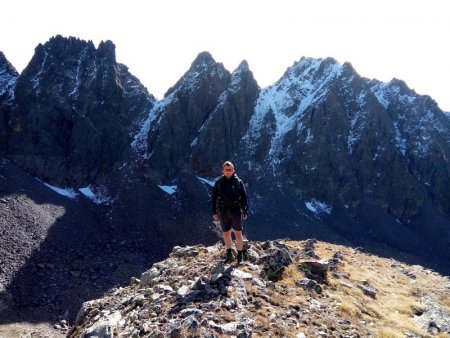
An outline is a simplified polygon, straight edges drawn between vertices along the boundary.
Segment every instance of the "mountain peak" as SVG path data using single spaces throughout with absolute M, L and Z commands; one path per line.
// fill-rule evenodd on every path
M 203 68 L 207 68 L 212 65 L 216 64 L 216 62 L 210 53 L 206 51 L 199 53 L 198 55 L 193 62 L 191 66 L 191 68 L 196 68 L 200 67 Z
M 17 76 L 19 75 L 17 71 L 13 65 L 9 62 L 3 52 L 0 51 L 0 76 L 5 72 L 10 73 L 8 74 L 13 74 Z
M 236 69 L 236 71 L 247 71 L 249 70 L 249 66 L 247 60 L 243 60 Z
M 78 51 L 88 46 L 93 49 L 95 48 L 93 42 L 89 40 L 90 41 L 83 40 L 79 38 L 71 36 L 67 37 L 61 35 L 57 35 L 52 37 L 43 45 L 39 44 L 37 48 L 44 47 L 44 50 L 51 50 L 56 55 L 62 58 L 67 57 L 67 54 L 72 55 Z
M 328 78 L 334 74 L 340 73 L 343 67 L 341 64 L 334 59 L 330 57 L 324 58 L 326 59 L 320 58 L 303 57 L 298 61 L 294 62 L 292 66 L 288 68 L 282 77 L 279 81 L 287 78 L 291 81 L 294 79 L 307 79 Z
M 115 62 L 116 58 L 115 49 L 116 47 L 114 43 L 110 40 L 105 40 L 107 41 L 101 41 L 97 49 L 97 53 L 99 57 L 109 59 L 111 62 Z
M 304 66 L 329 65 L 340 65 L 340 63 L 332 57 L 320 58 L 307 57 L 303 56 L 300 60 L 294 63 L 294 65 L 301 66 L 306 67 Z
M 389 80 L 389 85 L 394 87 L 409 88 L 406 83 L 406 82 L 400 79 L 394 78 L 390 81 Z
M 166 97 L 178 90 L 182 88 L 186 89 L 190 89 L 194 88 L 196 83 L 202 79 L 212 77 L 222 79 L 219 81 L 228 81 L 229 73 L 224 67 L 222 63 L 217 63 L 209 52 L 205 51 L 199 54 L 192 63 L 189 69 L 178 81 L 175 85 L 168 89 L 164 96 Z

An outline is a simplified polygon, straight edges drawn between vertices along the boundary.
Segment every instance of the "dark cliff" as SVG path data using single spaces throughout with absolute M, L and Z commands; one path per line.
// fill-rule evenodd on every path
M 10 124 L 10 147 L 7 155 L 35 175 L 51 183 L 66 186 L 81 186 L 96 182 L 101 184 L 114 167 L 121 164 L 123 154 L 131 143 L 130 134 L 153 105 L 154 99 L 134 76 L 130 74 L 125 66 L 115 63 L 115 46 L 111 41 L 101 42 L 96 50 L 92 43 L 73 38 L 66 38 L 56 36 L 43 45 L 38 46 L 32 59 L 17 80 Z

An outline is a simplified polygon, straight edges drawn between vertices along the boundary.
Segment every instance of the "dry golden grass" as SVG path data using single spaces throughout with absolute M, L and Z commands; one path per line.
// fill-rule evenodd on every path
M 402 332 L 408 331 L 424 337 L 429 337 L 428 333 L 417 325 L 413 318 L 421 309 L 420 294 L 428 294 L 437 300 L 449 310 L 450 304 L 449 290 L 439 285 L 443 284 L 443 278 L 420 267 L 412 267 L 396 261 L 359 252 L 352 252 L 351 248 L 317 241 L 315 245 L 315 252 L 321 260 L 326 260 L 331 258 L 335 252 L 340 251 L 343 256 L 342 263 L 338 265 L 338 271 L 343 276 L 348 276 L 348 279 L 334 279 L 330 277 L 328 285 L 324 287 L 324 293 L 329 301 L 338 304 L 336 311 L 338 315 L 353 322 L 361 320 L 372 323 L 379 337 L 392 338 L 403 337 Z M 304 278 L 303 274 L 297 268 L 301 260 L 288 266 L 283 275 L 283 282 L 294 287 L 296 279 Z M 375 300 L 367 296 L 355 285 L 366 281 L 378 291 Z M 302 249 L 301 242 L 289 242 L 288 244 L 298 250 Z M 416 275 L 416 279 L 406 276 L 403 271 L 411 271 Z M 351 288 L 341 285 L 341 281 L 355 286 Z
M 397 333 L 391 329 L 387 328 L 383 328 L 378 330 L 378 337 L 381 338 L 402 338 L 405 336 Z
M 450 297 L 445 297 L 447 298 L 441 299 L 440 300 L 441 305 L 442 305 L 446 308 L 449 313 L 450 311 Z
M 305 277 L 304 273 L 302 272 L 297 268 L 298 264 L 294 263 L 292 263 L 287 267 L 283 270 L 282 277 L 283 282 L 287 285 L 291 287 L 296 287 L 296 285 L 295 280 L 300 279 Z
M 359 311 L 358 307 L 353 304 L 353 303 L 344 302 L 339 305 L 337 312 L 341 315 L 346 319 L 350 319 L 361 316 L 361 312 Z

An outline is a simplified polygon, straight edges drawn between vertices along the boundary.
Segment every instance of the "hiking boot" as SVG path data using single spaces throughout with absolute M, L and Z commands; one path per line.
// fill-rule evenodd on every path
M 232 262 L 233 260 L 233 256 L 232 251 L 231 249 L 227 249 L 227 253 L 226 257 L 224 261 L 225 264 L 228 264 Z
M 241 264 L 243 262 L 244 258 L 243 251 L 238 251 L 237 260 L 237 264 Z

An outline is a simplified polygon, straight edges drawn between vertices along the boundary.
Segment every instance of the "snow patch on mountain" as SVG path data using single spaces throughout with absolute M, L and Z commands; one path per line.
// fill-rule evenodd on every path
M 395 136 L 396 145 L 397 149 L 401 152 L 403 156 L 405 156 L 407 149 L 407 140 L 403 137 L 399 127 L 399 123 L 398 122 L 394 122 Z
M 41 179 L 35 178 L 40 182 L 53 191 L 62 196 L 66 197 L 70 199 L 76 199 L 80 194 L 80 193 L 91 200 L 96 204 L 103 204 L 108 205 L 115 200 L 109 196 L 107 188 L 104 186 L 95 187 L 91 185 L 78 189 L 70 187 L 65 187 L 63 188 L 52 185 L 40 180 Z
M 114 199 L 109 196 L 107 188 L 104 186 L 95 186 L 89 185 L 89 186 L 82 188 L 77 189 L 83 194 L 83 195 L 91 200 L 96 204 L 100 204 L 109 205 L 113 202 L 114 202 Z
M 397 97 L 400 102 L 406 105 L 412 105 L 415 101 L 417 99 L 417 95 L 412 91 L 402 82 L 401 81 L 402 85 L 400 85 L 398 80 L 393 80 L 388 83 L 392 96 Z M 406 91 L 405 89 L 406 86 Z
M 173 99 L 173 95 L 170 95 L 162 100 L 155 102 L 154 106 L 150 109 L 147 117 L 143 123 L 141 128 L 134 137 L 134 138 L 131 144 L 131 147 L 135 153 L 144 158 L 147 159 L 151 156 L 148 153 L 148 147 L 147 140 L 148 134 L 155 120 L 160 116 L 162 112 L 169 102 Z
M 40 82 L 42 75 L 46 73 L 47 69 L 47 60 L 49 59 L 49 55 L 47 51 L 44 50 L 44 58 L 42 62 L 41 66 L 38 73 L 31 79 L 31 81 L 33 85 L 33 89 L 36 89 L 36 94 L 39 94 L 41 86 L 40 87 Z
M 71 77 L 75 84 L 73 90 L 69 94 L 69 96 L 76 96 L 76 94 L 79 94 L 79 89 L 81 84 L 80 77 L 80 72 L 83 59 L 87 56 L 88 49 L 86 46 L 82 51 L 80 56 L 77 60 L 73 60 L 77 63 L 75 74 L 71 76 L 69 72 L 69 77 Z
M 408 149 L 419 157 L 426 157 L 436 141 L 432 134 L 437 133 L 447 139 L 448 139 L 448 134 L 435 112 L 429 109 L 423 110 L 420 105 L 410 104 L 405 107 L 405 111 L 400 114 L 397 121 L 394 122 L 396 145 L 404 156 Z
M 0 96 L 6 95 L 12 99 L 14 98 L 14 89 L 18 76 L 12 76 L 5 71 L 7 70 L 0 70 Z
M 258 139 L 264 131 L 267 131 L 267 127 L 264 122 L 271 113 L 275 120 L 275 129 L 271 141 L 271 145 L 269 155 L 274 166 L 280 163 L 280 157 L 284 138 L 287 133 L 296 127 L 298 135 L 303 129 L 303 125 L 302 120 L 307 109 L 317 103 L 326 95 L 328 87 L 331 81 L 337 78 L 342 73 L 342 66 L 338 63 L 320 59 L 302 58 L 302 60 L 290 68 L 288 70 L 281 80 L 275 84 L 261 91 L 256 103 L 255 112 L 250 121 L 249 133 L 246 137 L 247 141 Z M 309 132 L 304 142 L 312 142 L 312 137 L 311 132 Z
M 201 182 L 212 187 L 214 187 L 216 181 L 215 179 L 213 180 L 196 176 Z
M 40 182 L 44 184 L 44 185 L 60 195 L 64 196 L 71 199 L 75 199 L 76 198 L 78 194 L 76 193 L 75 189 L 66 187 L 67 188 L 62 188 L 51 185 L 42 181 L 37 178 L 36 179 Z
M 435 112 L 427 108 L 424 110 L 422 102 L 423 97 L 411 90 L 401 81 L 394 79 L 388 83 L 384 83 L 377 81 L 371 81 L 371 90 L 386 110 L 393 99 L 400 104 L 400 110 L 398 116 L 392 121 L 395 134 L 395 146 L 404 157 L 409 150 L 420 157 L 424 157 L 428 155 L 434 141 L 430 132 L 435 131 L 442 135 L 446 135 L 446 129 L 435 115 Z
M 242 83 L 242 80 L 243 74 L 249 71 L 249 67 L 247 63 L 248 62 L 243 61 L 239 66 L 231 75 L 230 82 L 229 80 L 228 90 L 233 93 L 235 93 L 239 91 Z
M 159 188 L 168 194 L 171 195 L 175 193 L 176 193 L 177 189 L 178 189 L 177 185 L 167 186 L 169 185 L 158 185 Z
M 179 90 L 189 89 L 191 90 L 198 87 L 202 78 L 205 74 L 209 74 L 209 76 L 213 77 L 217 76 L 218 78 L 222 79 L 228 76 L 228 71 L 224 68 L 222 64 L 216 63 L 212 57 L 207 53 L 202 53 L 194 62 L 192 66 L 186 74 L 182 78 L 179 83 L 175 87 Z
M 353 146 L 358 139 L 359 141 L 364 124 L 363 120 L 367 113 L 365 109 L 366 100 L 368 93 L 363 91 L 358 95 L 357 101 L 359 108 L 351 119 L 350 122 L 350 128 L 349 135 L 347 139 L 347 146 L 349 154 L 352 154 L 353 150 Z
M 0 52 L 0 97 L 6 95 L 10 101 L 14 98 L 14 89 L 19 75 L 15 68 L 11 65 L 2 52 Z
M 0 71 L 0 96 L 2 96 L 6 94 L 12 99 L 14 98 L 14 89 L 17 79 L 17 77 L 8 77 Z
M 373 85 L 372 84 L 371 89 L 374 94 L 382 106 L 386 109 L 387 109 L 390 102 L 390 98 L 392 97 L 388 87 L 386 83 L 384 83 L 377 81 L 372 81 Z
M 325 213 L 330 215 L 332 211 L 332 206 L 326 203 L 319 201 L 315 199 L 312 199 L 312 200 L 305 202 L 305 206 L 311 211 L 315 214 L 316 217 L 321 217 L 319 216 Z

